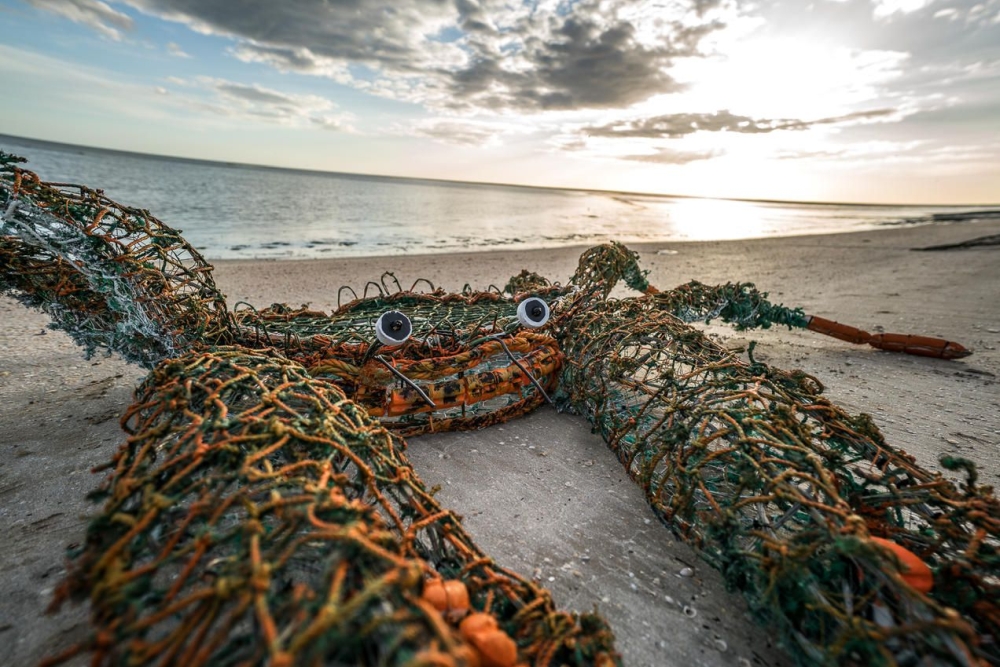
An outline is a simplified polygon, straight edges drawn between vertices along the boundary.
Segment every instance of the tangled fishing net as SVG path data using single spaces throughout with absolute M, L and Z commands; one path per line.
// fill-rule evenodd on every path
M 35 173 L 16 167 L 22 159 L 0 152 L 0 267 L 0 292 L 13 292 L 27 305 L 44 309 L 56 324 L 90 353 L 99 347 L 121 352 L 123 356 L 146 367 L 198 344 L 220 344 L 230 341 L 230 324 L 223 295 L 218 291 L 211 276 L 211 267 L 181 235 L 143 210 L 121 205 L 105 197 L 101 191 L 81 186 L 42 182 Z
M 96 639 L 82 647 L 93 651 L 95 664 L 266 664 L 470 665 L 513 665 L 518 657 L 542 663 L 609 664 L 614 660 L 610 632 L 597 616 L 576 617 L 556 611 L 546 591 L 497 566 L 472 543 L 454 514 L 442 509 L 423 485 L 389 433 L 333 385 L 311 377 L 301 366 L 281 358 L 244 349 L 222 347 L 163 362 L 145 380 L 122 423 L 130 436 L 111 464 L 115 473 L 98 495 L 107 499 L 57 600 L 74 595 L 90 597 Z M 467 599 L 440 610 L 430 590 L 439 581 L 462 581 Z M 492 633 L 463 631 L 458 624 L 469 611 L 486 615 L 497 625 Z
M 452 293 L 401 288 L 390 274 L 329 314 L 284 306 L 228 309 L 203 260 L 180 236 L 144 212 L 123 207 L 86 188 L 45 184 L 4 157 L 0 177 L 4 217 L 0 235 L 0 288 L 47 312 L 89 350 L 103 346 L 154 368 L 123 421 L 130 436 L 103 491 L 106 502 L 57 599 L 90 599 L 94 638 L 69 652 L 92 651 L 96 664 L 483 664 L 601 664 L 616 661 L 608 628 L 598 616 L 558 613 L 545 591 L 494 565 L 467 537 L 454 515 L 435 505 L 386 428 L 405 434 L 486 426 L 525 413 L 549 397 L 590 419 L 663 520 L 741 591 L 759 620 L 776 629 L 800 664 L 902 665 L 1000 663 L 1000 504 L 966 459 L 942 458 L 943 467 L 967 472 L 961 489 L 886 442 L 867 416 L 851 416 L 819 395 L 823 386 L 813 377 L 740 360 L 687 323 L 720 319 L 743 329 L 781 325 L 817 330 L 853 342 L 946 358 L 963 357 L 967 350 L 950 341 L 894 334 L 874 335 L 772 303 L 751 284 L 688 285 L 662 292 L 649 284 L 633 253 L 618 243 L 590 249 L 565 287 L 524 271 L 498 291 Z M 389 310 L 408 315 L 413 338 L 393 347 L 373 341 L 374 320 Z M 526 328 L 518 310 L 531 298 L 547 300 L 553 317 L 542 329 Z M 644 296 L 610 299 L 619 279 Z
M 989 487 L 979 487 L 969 461 L 944 456 L 944 467 L 972 471 L 963 490 L 919 467 L 911 456 L 889 446 L 866 416 L 852 417 L 819 395 L 823 387 L 815 378 L 742 361 L 665 310 L 660 295 L 620 300 L 577 298 L 557 306 L 555 335 L 567 359 L 558 398 L 568 408 L 588 416 L 644 493 L 655 512 L 742 593 L 759 619 L 782 630 L 788 645 L 804 664 L 974 664 L 1000 661 L 996 639 L 1000 629 L 1000 506 Z M 613 286 L 614 276 L 588 290 L 605 296 Z M 920 559 L 901 567 L 893 554 Z M 577 280 L 588 273 L 585 256 Z M 761 326 L 768 314 L 760 311 L 755 322 Z M 921 560 L 934 570 L 918 570 Z

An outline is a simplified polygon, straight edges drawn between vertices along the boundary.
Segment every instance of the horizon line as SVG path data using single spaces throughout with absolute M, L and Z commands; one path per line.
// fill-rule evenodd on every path
M 721 197 L 576 187 L 566 187 L 487 181 L 466 181 L 454 179 L 338 171 L 211 159 L 128 150 L 56 141 L 9 134 L 0 132 L 0 139 L 6 138 L 72 148 L 162 160 L 177 161 L 242 168 L 263 169 L 365 179 L 388 179 L 460 185 L 483 186 L 619 195 L 625 195 L 682 199 L 695 199 L 754 203 L 829 206 L 872 207 L 899 208 L 903 207 L 924 208 L 1000 208 L 1000 203 L 948 204 L 904 203 L 873 203 L 757 198 Z

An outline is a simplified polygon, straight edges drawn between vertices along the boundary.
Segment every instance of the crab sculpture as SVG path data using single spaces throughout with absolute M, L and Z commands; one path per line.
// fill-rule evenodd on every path
M 864 332 L 772 303 L 749 283 L 709 287 L 694 282 L 666 292 L 649 286 L 633 252 L 616 243 L 588 250 L 565 286 L 523 271 L 499 291 L 450 293 L 402 288 L 390 273 L 330 314 L 275 305 L 264 310 L 228 305 L 211 278 L 211 268 L 179 234 L 143 211 L 124 207 L 87 188 L 45 183 L 4 156 L 0 173 L 0 288 L 45 311 L 86 349 L 109 348 L 152 370 L 121 422 L 129 437 L 107 468 L 113 471 L 99 494 L 106 501 L 55 600 L 90 599 L 92 639 L 52 659 L 53 664 L 87 651 L 95 664 L 406 664 L 421 665 L 614 664 L 619 660 L 603 618 L 558 611 L 544 589 L 497 565 L 476 547 L 454 514 L 440 507 L 408 463 L 398 439 L 433 431 L 483 427 L 515 417 L 547 401 L 588 418 L 644 493 L 657 516 L 717 569 L 801 664 L 986 664 L 1000 661 L 1000 504 L 965 459 L 944 457 L 941 465 L 969 472 L 961 489 L 888 444 L 866 416 L 851 416 L 822 397 L 817 378 L 742 360 L 688 324 L 718 318 L 742 328 L 794 325 L 886 349 L 951 359 L 969 354 L 957 343 L 925 337 Z M 622 279 L 638 296 L 616 299 L 610 293 Z

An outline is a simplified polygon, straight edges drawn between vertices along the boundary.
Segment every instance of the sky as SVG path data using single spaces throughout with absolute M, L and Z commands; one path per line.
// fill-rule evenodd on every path
M 100 147 L 195 158 L 354 173 L 717 197 L 877 203 L 1000 204 L 1000 0 L 759 0 L 528 0 L 0 0 L 0 133 Z

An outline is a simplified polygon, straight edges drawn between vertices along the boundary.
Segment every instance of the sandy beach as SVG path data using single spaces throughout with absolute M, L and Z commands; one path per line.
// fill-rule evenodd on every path
M 956 453 L 978 463 L 981 484 L 1000 486 L 1000 245 L 917 253 L 911 249 L 1000 234 L 1000 221 L 892 229 L 873 232 L 730 242 L 672 243 L 636 247 L 653 284 L 664 289 L 695 279 L 702 282 L 753 281 L 774 300 L 868 330 L 926 334 L 958 341 L 975 352 L 961 361 L 944 361 L 886 353 L 795 329 L 740 333 L 721 325 L 708 328 L 735 349 L 757 339 L 756 360 L 812 373 L 827 385 L 826 396 L 851 411 L 871 413 L 890 443 L 915 455 L 924 466 L 935 470 L 940 453 Z M 544 408 L 523 419 L 479 432 L 434 435 L 411 440 L 407 452 L 427 486 L 440 485 L 443 504 L 463 515 L 470 533 L 498 563 L 547 585 L 560 608 L 587 611 L 596 607 L 612 624 L 625 665 L 774 665 L 788 662 L 763 629 L 752 623 L 738 594 L 725 592 L 720 577 L 653 517 L 638 490 L 584 419 Z M 54 616 L 43 613 L 64 570 L 64 549 L 82 539 L 92 505 L 84 497 L 101 480 L 89 470 L 107 461 L 124 437 L 117 423 L 144 371 L 111 356 L 87 360 L 65 335 L 46 329 L 47 318 L 6 297 L 0 300 L 0 511 L 0 665 L 29 665 L 82 639 L 88 631 L 86 606 L 67 607 Z M 328 311 L 336 307 L 337 289 L 345 284 L 358 288 L 390 269 L 404 286 L 421 277 L 449 290 L 502 284 L 524 267 L 561 282 L 569 279 L 582 248 L 338 260 L 217 262 L 215 278 L 231 304 L 243 300 L 260 307 L 279 301 Z

